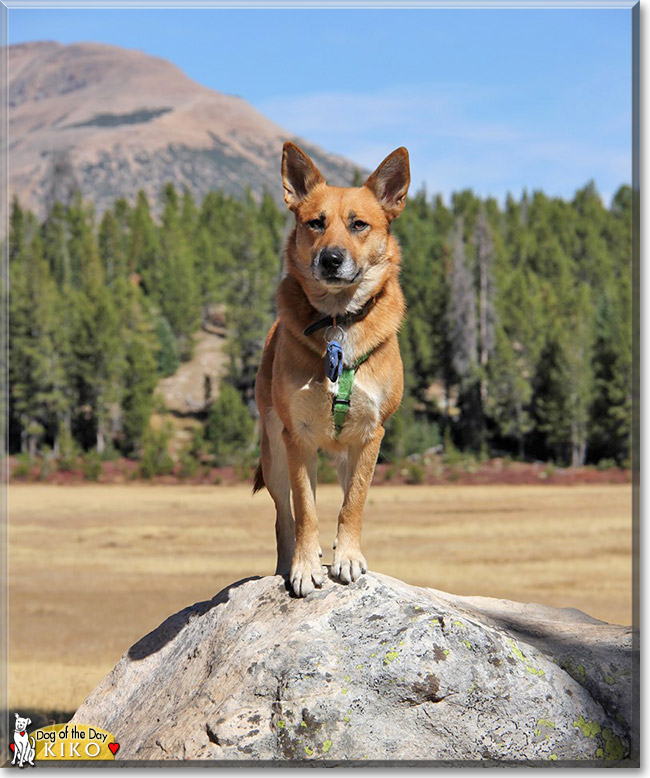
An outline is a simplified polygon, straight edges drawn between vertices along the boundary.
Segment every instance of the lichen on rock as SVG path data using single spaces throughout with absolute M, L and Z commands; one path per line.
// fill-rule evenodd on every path
M 293 598 L 281 576 L 245 580 L 231 586 L 211 600 L 186 608 L 134 645 L 76 713 L 73 721 L 89 723 L 112 732 L 120 744 L 119 759 L 165 760 L 169 759 L 308 762 L 407 761 L 411 764 L 444 761 L 544 762 L 574 760 L 625 760 L 635 756 L 634 678 L 636 658 L 629 629 L 601 623 L 577 612 L 482 598 L 459 597 L 409 585 L 380 574 L 369 573 L 348 587 L 330 580 L 306 599 Z

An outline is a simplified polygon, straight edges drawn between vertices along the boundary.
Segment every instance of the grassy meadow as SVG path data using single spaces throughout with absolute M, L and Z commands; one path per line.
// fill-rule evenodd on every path
M 10 708 L 27 711 L 74 711 L 129 646 L 174 612 L 194 602 L 209 599 L 224 586 L 246 576 L 271 574 L 274 567 L 273 507 L 267 493 L 251 498 L 249 486 L 156 486 L 134 483 L 126 485 L 79 485 L 15 484 L 10 487 L 9 566 L 10 602 L 9 666 Z M 364 550 L 371 568 L 411 583 L 460 594 L 488 596 L 578 608 L 598 618 L 621 625 L 631 623 L 631 484 L 559 485 L 490 486 L 385 486 L 371 489 L 365 513 Z M 324 562 L 329 564 L 340 497 L 339 487 L 324 485 L 317 490 Z

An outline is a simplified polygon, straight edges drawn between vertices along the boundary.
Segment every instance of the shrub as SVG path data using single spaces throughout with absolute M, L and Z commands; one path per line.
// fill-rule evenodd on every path
M 58 469 L 65 472 L 74 470 L 77 466 L 80 453 L 79 447 L 68 429 L 64 427 L 59 436 L 58 440 L 59 444 Z
M 216 465 L 220 466 L 243 463 L 250 445 L 254 427 L 254 423 L 248 410 L 237 390 L 230 384 L 222 382 L 219 394 L 211 409 L 205 429 L 205 437 L 208 442 Z
M 247 481 L 252 479 L 257 463 L 258 459 L 252 456 L 243 456 L 237 459 L 234 466 L 234 473 L 237 479 L 241 481 Z
M 17 463 L 12 473 L 12 478 L 29 478 L 33 463 L 31 458 L 27 452 L 20 454 L 16 457 Z
M 169 422 L 159 429 L 155 429 L 150 426 L 146 431 L 143 437 L 143 446 L 139 472 L 142 478 L 151 478 L 157 475 L 165 475 L 171 473 L 173 468 L 173 461 L 168 452 L 168 446 L 172 433 L 172 427 Z
M 422 454 L 431 449 L 435 449 L 440 443 L 440 432 L 437 424 L 431 421 L 423 414 L 414 412 L 411 402 L 405 402 L 389 420 L 386 425 L 386 434 L 382 443 L 381 452 L 382 459 L 392 462 L 401 460 L 408 456 L 415 454 Z
M 207 442 L 204 435 L 204 431 L 203 427 L 195 427 L 192 431 L 192 437 L 187 449 L 189 454 L 200 463 L 208 456 L 207 446 Z
M 42 450 L 40 464 L 39 479 L 45 479 L 52 472 L 56 469 L 55 465 L 54 456 L 51 448 L 45 446 Z
M 454 445 L 451 434 L 451 429 L 447 427 L 444 434 L 444 449 L 443 460 L 445 464 L 452 465 L 458 464 L 462 461 L 463 456 L 459 449 Z
M 422 465 L 416 462 L 410 462 L 408 468 L 407 483 L 414 485 L 424 483 L 426 471 Z
M 197 459 L 192 450 L 192 446 L 191 444 L 182 451 L 179 457 L 179 477 L 184 478 L 193 477 L 197 475 L 201 464 L 199 459 Z
M 94 450 L 87 453 L 82 459 L 82 469 L 85 479 L 89 481 L 97 481 L 102 471 L 102 463 L 101 458 L 97 451 Z
M 471 474 L 476 473 L 478 469 L 476 461 L 474 457 L 469 455 L 464 458 L 462 463 L 463 469 L 466 473 Z
M 104 448 L 100 456 L 101 461 L 117 461 L 120 457 L 120 453 L 116 447 L 110 441 Z
M 548 462 L 544 467 L 541 472 L 539 477 L 543 479 L 547 479 L 551 477 L 555 474 L 557 468 L 553 462 Z

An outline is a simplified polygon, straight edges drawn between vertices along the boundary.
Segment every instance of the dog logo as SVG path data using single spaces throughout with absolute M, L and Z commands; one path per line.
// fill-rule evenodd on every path
M 26 763 L 34 766 L 35 748 L 35 743 L 34 738 L 27 733 L 27 728 L 31 723 L 31 718 L 23 718 L 16 714 L 14 741 L 11 745 L 14 754 L 11 764 L 14 765 L 18 759 L 18 767 L 22 768 Z

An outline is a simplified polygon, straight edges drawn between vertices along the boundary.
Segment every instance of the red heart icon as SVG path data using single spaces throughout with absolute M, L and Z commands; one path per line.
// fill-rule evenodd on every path
M 108 746 L 114 756 L 120 747 L 119 743 L 115 743 L 109 743 Z
M 10 743 L 9 746 L 13 753 L 14 751 L 15 753 L 15 745 L 14 743 Z

